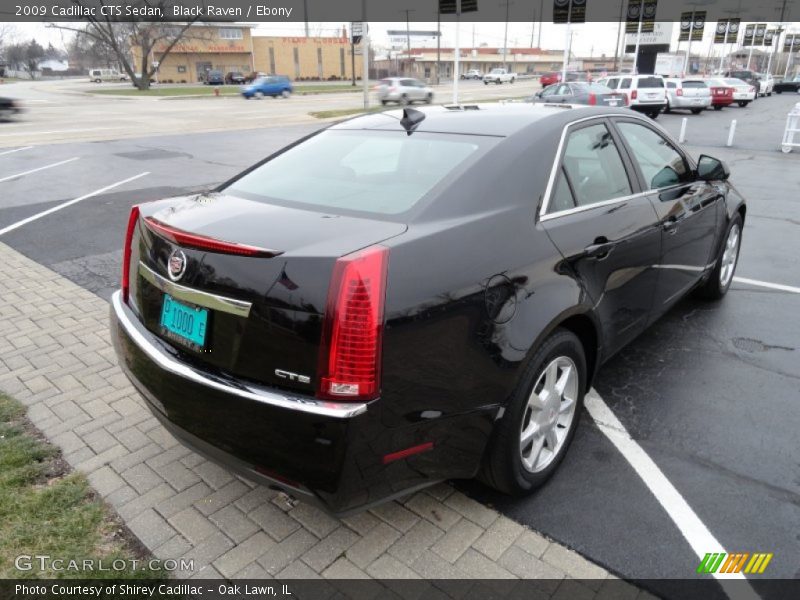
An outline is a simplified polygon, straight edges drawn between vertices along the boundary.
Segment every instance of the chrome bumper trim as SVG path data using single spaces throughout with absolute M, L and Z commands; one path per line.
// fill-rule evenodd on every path
M 334 418 L 351 418 L 366 412 L 367 403 L 341 403 L 318 400 L 313 398 L 291 395 L 239 382 L 235 386 L 225 379 L 213 377 L 175 359 L 159 348 L 156 339 L 140 324 L 131 310 L 122 302 L 121 294 L 118 290 L 112 296 L 111 301 L 112 309 L 121 327 L 137 347 L 162 369 L 192 382 L 238 397 L 280 408 Z
M 172 282 L 160 275 L 140 261 L 138 271 L 140 276 L 163 292 L 170 294 L 174 298 L 207 308 L 247 318 L 253 305 L 249 302 L 226 297 L 197 290 Z

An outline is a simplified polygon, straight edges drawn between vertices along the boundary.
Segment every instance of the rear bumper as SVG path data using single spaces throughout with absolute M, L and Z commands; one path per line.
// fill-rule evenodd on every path
M 711 106 L 711 97 L 702 97 L 696 98 L 675 96 L 670 98 L 670 106 L 673 108 L 705 108 Z
M 388 418 L 379 400 L 369 405 L 325 402 L 311 397 L 301 397 L 235 380 L 222 373 L 210 373 L 181 360 L 176 351 L 145 328 L 117 292 L 112 297 L 110 312 L 111 335 L 121 367 L 144 398 L 149 409 L 177 439 L 199 453 L 255 482 L 287 493 L 339 516 L 348 514 L 434 484 L 446 478 L 469 476 L 478 468 L 478 459 L 466 460 L 463 451 L 455 462 L 445 432 L 459 427 L 459 420 L 466 418 L 471 422 L 484 416 L 475 415 L 429 422 L 397 423 L 398 427 L 386 427 Z M 431 440 L 438 440 L 433 450 L 387 464 L 383 459 L 387 454 Z

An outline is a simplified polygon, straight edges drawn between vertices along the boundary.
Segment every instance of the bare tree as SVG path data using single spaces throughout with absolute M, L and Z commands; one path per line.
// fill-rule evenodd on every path
M 83 27 L 77 27 L 70 24 L 62 24 L 50 23 L 50 27 L 73 32 L 77 35 L 86 36 L 115 56 L 118 63 L 140 90 L 149 89 L 151 80 L 158 67 L 179 43 L 192 39 L 208 39 L 208 32 L 198 33 L 192 26 L 198 23 L 198 16 L 184 23 L 168 23 L 139 21 L 129 22 L 119 22 L 110 17 L 94 17 L 88 16 L 83 19 L 88 23 Z M 162 14 L 168 14 L 169 0 L 125 0 L 126 4 L 139 8 L 146 7 L 153 9 L 159 8 Z M 141 73 L 136 73 L 133 51 L 138 52 L 141 63 Z M 84 0 L 72 0 L 75 5 L 85 5 Z

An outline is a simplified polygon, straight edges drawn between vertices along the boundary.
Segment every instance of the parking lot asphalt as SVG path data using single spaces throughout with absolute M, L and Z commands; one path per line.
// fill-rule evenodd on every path
M 677 137 L 682 118 L 687 117 L 687 147 L 695 157 L 706 152 L 729 162 L 733 182 L 749 201 L 737 279 L 725 300 L 715 305 L 688 298 L 602 368 L 594 387 L 633 440 L 642 448 L 716 539 L 730 552 L 773 552 L 774 556 L 765 577 L 800 577 L 800 448 L 798 444 L 800 384 L 800 235 L 800 152 L 784 155 L 777 150 L 786 115 L 800 96 L 784 95 L 761 99 L 746 108 L 732 107 L 699 115 L 662 114 L 657 121 Z M 117 286 L 124 226 L 131 204 L 213 186 L 288 142 L 320 127 L 319 122 L 255 129 L 40 146 L 15 152 L 0 151 L 0 231 L 50 208 L 135 176 L 140 177 L 0 235 L 1 241 L 106 299 Z M 572 448 L 550 484 L 528 499 L 507 498 L 471 481 L 458 484 L 468 494 L 579 552 L 623 577 L 642 581 L 646 587 L 667 597 L 679 597 L 666 578 L 694 577 L 699 558 L 672 517 L 668 501 L 649 488 L 590 415 L 584 413 Z M 733 148 L 724 147 L 731 119 L 738 120 Z M 743 283 L 741 278 L 763 282 L 767 285 Z M 56 164 L 28 175 L 11 176 Z M 769 284 L 788 286 L 786 290 L 771 288 Z

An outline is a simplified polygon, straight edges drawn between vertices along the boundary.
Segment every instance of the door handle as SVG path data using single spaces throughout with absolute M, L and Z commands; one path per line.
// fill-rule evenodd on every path
M 612 242 L 608 242 L 606 238 L 603 237 L 595 239 L 594 243 L 588 246 L 584 250 L 585 257 L 595 258 L 600 260 L 606 257 L 616 245 Z
M 677 231 L 679 221 L 675 216 L 671 216 L 664 222 L 662 227 L 664 231 L 670 234 L 670 235 L 674 235 Z

